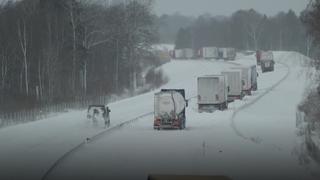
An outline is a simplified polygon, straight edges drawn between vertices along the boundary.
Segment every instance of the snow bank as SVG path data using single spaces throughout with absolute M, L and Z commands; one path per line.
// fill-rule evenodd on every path
M 301 98 L 305 84 L 299 79 L 300 85 L 296 86 L 299 67 L 297 56 L 284 52 L 275 52 L 276 62 L 275 72 L 261 74 L 258 79 L 259 90 L 249 97 L 245 97 L 242 101 L 236 101 L 229 105 L 229 109 L 225 111 L 218 111 L 212 114 L 206 113 L 198 113 L 196 96 L 197 92 L 197 77 L 209 74 L 217 74 L 234 66 L 256 64 L 254 55 L 239 58 L 232 62 L 199 60 L 173 61 L 162 66 L 164 72 L 171 80 L 161 88 L 169 88 L 186 89 L 186 96 L 190 99 L 190 106 L 187 110 L 187 129 L 183 131 L 153 131 L 153 116 L 154 94 L 158 90 L 131 98 L 126 99 L 110 104 L 112 128 L 149 112 L 134 124 L 130 124 L 124 128 L 102 136 L 84 147 L 71 156 L 58 167 L 50 177 L 54 179 L 90 179 L 89 174 L 95 174 L 94 178 L 109 179 L 119 179 L 123 176 L 134 179 L 134 177 L 145 178 L 147 173 L 225 174 L 234 177 L 241 177 L 241 173 L 246 172 L 248 167 L 253 170 L 253 176 L 258 167 L 264 167 L 266 175 L 273 170 L 281 175 L 288 168 L 294 172 L 301 173 L 301 169 L 292 158 L 288 157 L 291 138 L 294 126 L 290 120 L 293 107 L 297 100 Z M 0 159 L 1 179 L 22 179 L 26 176 L 30 179 L 39 179 L 55 160 L 87 138 L 103 132 L 101 126 L 94 126 L 85 117 L 85 113 L 79 110 L 46 120 L 7 128 L 0 131 Z M 279 63 L 287 63 L 292 62 L 289 67 L 298 67 L 292 71 L 286 85 L 271 88 L 285 77 L 288 71 L 287 67 Z M 290 166 L 281 166 L 278 160 L 289 159 Z M 284 98 L 290 97 L 293 103 L 288 107 Z M 261 118 L 261 112 L 266 117 L 271 115 L 267 109 L 274 113 L 270 118 Z M 278 147 L 285 149 L 282 153 L 275 153 Z M 254 154 L 258 154 L 256 159 L 249 159 Z M 289 130 L 281 132 L 289 124 Z M 264 146 L 257 146 L 257 142 L 261 142 Z M 236 117 L 234 112 L 239 112 Z M 245 161 L 247 166 L 242 166 Z M 18 168 L 20 173 L 15 173 Z M 282 142 L 288 142 L 282 146 Z M 277 103 L 273 107 L 273 102 Z M 233 117 L 234 121 L 229 121 Z M 284 117 L 285 121 L 280 120 Z
M 258 79 L 259 90 L 249 97 L 245 97 L 243 101 L 236 101 L 230 105 L 228 110 L 211 113 L 198 113 L 197 106 L 197 98 L 192 98 L 189 102 L 189 107 L 187 111 L 187 129 L 183 131 L 153 131 L 152 126 L 153 116 L 144 117 L 137 122 L 104 137 L 94 142 L 71 157 L 56 170 L 51 178 L 56 179 L 67 178 L 71 179 L 90 178 L 89 172 L 93 172 L 96 178 L 105 179 L 144 179 L 149 173 L 156 174 L 200 174 L 205 175 L 220 174 L 227 175 L 235 179 L 258 179 L 262 177 L 273 179 L 278 176 L 287 179 L 310 179 L 310 175 L 300 166 L 299 162 L 292 154 L 292 149 L 295 144 L 295 120 L 294 116 L 297 103 L 301 100 L 305 85 L 303 76 L 297 76 L 300 69 L 290 68 L 290 73 L 287 66 L 279 63 L 297 57 L 289 53 L 284 53 L 276 58 L 277 63 L 274 72 L 261 74 Z M 170 77 L 170 81 L 166 88 L 186 88 L 188 97 L 192 97 L 196 92 L 196 77 L 200 75 L 214 74 L 237 64 L 218 61 L 186 61 L 182 62 L 174 61 L 170 64 L 165 65 L 164 69 Z M 255 63 L 255 59 L 250 57 L 243 59 L 239 59 L 234 63 L 245 64 Z M 250 174 L 243 174 L 250 169 Z M 101 170 L 108 168 L 108 172 Z M 242 166 L 245 161 L 246 166 Z M 77 172 L 72 174 L 67 172 Z

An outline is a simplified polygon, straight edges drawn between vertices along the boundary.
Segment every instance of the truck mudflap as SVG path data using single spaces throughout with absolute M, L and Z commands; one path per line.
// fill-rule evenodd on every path
M 167 121 L 159 119 L 155 119 L 154 122 L 154 129 L 160 130 L 161 129 L 184 129 L 185 127 L 185 120 L 181 119 L 171 120 Z
M 198 104 L 198 110 L 201 114 L 203 112 L 212 113 L 217 110 L 223 111 L 224 110 L 228 109 L 228 103 L 226 100 L 226 102 L 219 104 Z
M 241 95 L 228 95 L 228 102 L 234 102 L 236 100 L 242 100 L 244 96 L 243 92 Z
M 252 94 L 252 90 L 250 89 L 248 90 L 243 90 L 244 94 L 247 95 L 251 96 Z

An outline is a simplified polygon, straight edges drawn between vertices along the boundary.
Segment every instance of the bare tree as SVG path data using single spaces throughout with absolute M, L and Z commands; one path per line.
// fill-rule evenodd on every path
M 28 45 L 26 31 L 26 24 L 24 19 L 22 19 L 18 24 L 18 33 L 19 41 L 23 58 L 24 76 L 26 94 L 28 97 L 29 93 L 29 85 L 28 70 L 28 66 L 27 49 L 28 48 L 27 45 Z

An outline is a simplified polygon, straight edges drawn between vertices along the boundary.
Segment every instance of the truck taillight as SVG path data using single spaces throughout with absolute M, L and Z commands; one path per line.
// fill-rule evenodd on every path
M 161 119 L 158 119 L 158 118 L 154 120 L 154 124 L 156 125 L 160 125 L 161 123 Z
M 179 119 L 175 119 L 173 123 L 174 126 L 179 126 L 180 124 L 180 123 Z

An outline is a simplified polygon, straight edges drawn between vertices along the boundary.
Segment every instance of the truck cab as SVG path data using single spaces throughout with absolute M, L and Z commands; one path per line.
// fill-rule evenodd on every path
M 275 64 L 274 60 L 261 60 L 261 67 L 262 73 L 269 72 L 275 71 L 274 70 L 274 64 Z

